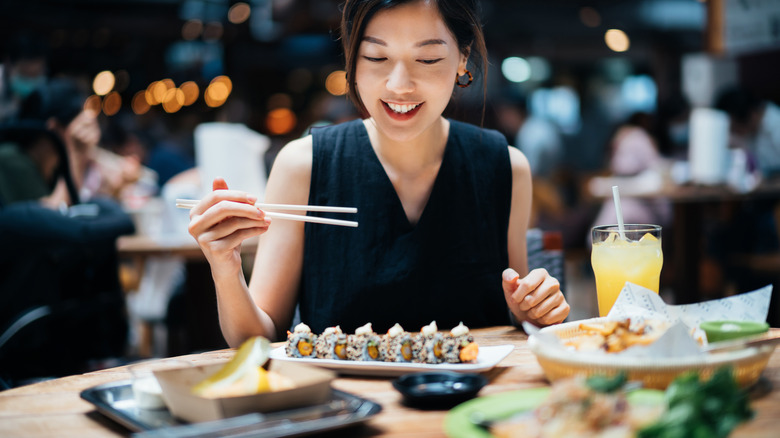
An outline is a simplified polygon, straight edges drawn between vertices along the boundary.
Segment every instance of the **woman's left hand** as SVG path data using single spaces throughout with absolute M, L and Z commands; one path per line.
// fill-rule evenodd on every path
M 526 320 L 540 326 L 544 326 L 562 322 L 569 315 L 570 307 L 564 297 L 557 279 L 553 277 L 543 268 L 535 269 L 525 277 L 521 279 L 515 270 L 508 268 L 502 274 L 502 281 L 505 298 L 510 310 L 518 322 Z

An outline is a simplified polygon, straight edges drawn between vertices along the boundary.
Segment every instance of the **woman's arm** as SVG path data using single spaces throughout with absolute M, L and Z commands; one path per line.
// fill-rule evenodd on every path
M 220 323 L 223 334 L 229 345 L 236 346 L 249 337 L 259 335 L 275 340 L 288 325 L 294 311 L 303 257 L 303 222 L 278 220 L 273 223 L 254 204 L 257 198 L 244 192 L 229 190 L 223 179 L 214 181 L 214 191 L 208 195 L 191 211 L 190 232 L 197 240 L 210 264 L 216 288 Z M 311 137 L 290 142 L 277 156 L 267 186 L 264 200 L 269 203 L 307 204 L 311 170 Z M 241 262 L 240 243 L 253 236 L 260 236 L 254 266 L 249 286 L 244 277 Z
M 528 272 L 526 237 L 530 217 L 532 194 L 532 181 L 530 167 L 526 158 L 517 148 L 509 147 L 510 160 L 512 171 L 512 198 L 508 234 L 508 242 L 509 268 L 503 272 L 503 287 L 507 303 L 512 314 L 516 321 L 528 320 L 540 325 L 547 325 L 561 322 L 569 315 L 569 306 L 560 290 L 558 280 L 551 276 L 542 268 Z

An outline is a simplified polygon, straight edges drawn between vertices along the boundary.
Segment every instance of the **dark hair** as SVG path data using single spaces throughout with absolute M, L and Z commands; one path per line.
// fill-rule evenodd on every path
M 83 109 L 87 95 L 81 91 L 75 82 L 67 79 L 53 79 L 40 89 L 35 91 L 22 101 L 17 118 L 28 120 L 38 120 L 45 121 L 52 118 L 64 126 L 69 124 Z
M 365 113 L 366 109 L 356 89 L 355 80 L 357 53 L 367 25 L 377 12 L 420 0 L 348 0 L 344 3 L 341 25 L 341 36 L 346 62 L 346 74 L 348 86 L 348 96 L 361 113 Z M 479 62 L 473 62 L 476 72 L 485 75 L 487 71 L 487 53 L 484 36 L 480 20 L 480 6 L 478 0 L 426 0 L 435 5 L 442 17 L 446 26 L 455 38 L 460 52 Z M 486 88 L 486 80 L 482 85 Z

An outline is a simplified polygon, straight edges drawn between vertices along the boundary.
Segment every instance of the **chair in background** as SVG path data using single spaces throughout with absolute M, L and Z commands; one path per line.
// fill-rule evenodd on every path
M 0 209 L 0 338 L 0 385 L 10 387 L 31 378 L 60 376 L 88 371 L 91 361 L 124 356 L 127 342 L 127 318 L 123 293 L 119 285 L 116 249 L 116 239 L 119 235 L 132 233 L 134 228 L 131 219 L 114 202 L 98 200 L 94 203 L 71 207 L 69 215 L 43 207 L 34 201 L 14 203 Z

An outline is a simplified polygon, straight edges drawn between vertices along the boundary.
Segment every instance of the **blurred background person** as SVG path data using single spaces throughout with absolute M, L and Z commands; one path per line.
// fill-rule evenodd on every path
M 566 207 L 558 188 L 556 176 L 563 161 L 563 143 L 560 131 L 554 122 L 533 114 L 529 111 L 526 99 L 516 91 L 506 90 L 501 92 L 495 102 L 495 118 L 500 131 L 507 137 L 508 143 L 523 151 L 529 163 L 533 177 L 531 227 L 542 227 L 548 229 L 559 229 L 565 216 Z
M 625 223 L 647 224 L 658 224 L 665 228 L 671 223 L 671 206 L 668 200 L 659 197 L 645 198 L 630 196 L 634 193 L 650 190 L 656 185 L 660 188 L 661 175 L 664 164 L 664 157 L 660 154 L 656 140 L 651 133 L 653 125 L 653 116 L 645 112 L 635 112 L 623 123 L 618 126 L 608 144 L 607 171 L 610 176 L 619 178 L 607 185 L 616 184 L 620 187 L 623 219 Z M 611 191 L 599 190 L 606 198 L 592 225 L 613 224 L 617 223 L 615 206 L 611 196 Z
M 6 120 L 14 116 L 18 110 L 21 101 L 46 84 L 48 71 L 47 47 L 43 40 L 37 35 L 25 32 L 17 35 L 7 41 L 7 51 L 0 67 L 0 121 Z
M 729 87 L 721 92 L 718 96 L 715 104 L 716 108 L 728 113 L 730 121 L 731 147 L 743 149 L 748 153 L 750 170 L 758 169 L 764 177 L 770 178 L 780 175 L 780 107 L 771 101 L 760 99 L 746 89 L 739 87 Z

